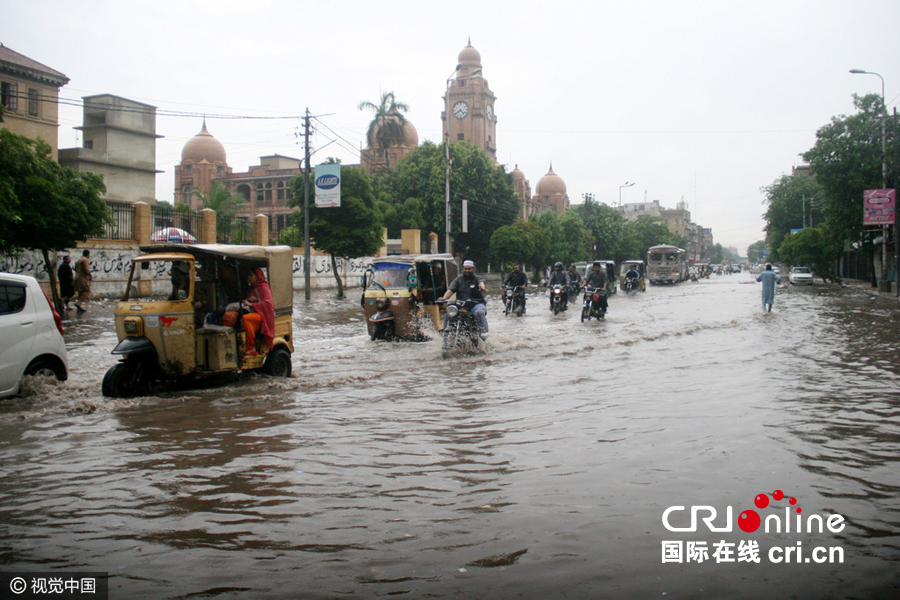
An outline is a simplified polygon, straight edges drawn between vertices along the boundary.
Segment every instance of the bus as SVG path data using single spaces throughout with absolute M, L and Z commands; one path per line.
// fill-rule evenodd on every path
M 673 284 L 683 281 L 687 275 L 687 262 L 685 250 L 672 245 L 660 245 L 649 248 L 647 262 L 649 283 L 654 284 Z

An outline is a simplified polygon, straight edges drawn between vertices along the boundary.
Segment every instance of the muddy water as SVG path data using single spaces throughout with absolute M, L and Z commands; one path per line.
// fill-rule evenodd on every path
M 486 352 L 442 358 L 438 341 L 415 344 L 372 343 L 365 335 L 357 298 L 339 302 L 322 296 L 295 305 L 297 343 L 291 380 L 252 377 L 130 401 L 108 401 L 99 394 L 101 375 L 114 362 L 111 305 L 100 306 L 68 327 L 72 379 L 61 386 L 35 381 L 32 395 L 0 404 L 0 569 L 109 571 L 111 598 L 358 598 L 391 595 L 414 598 L 766 597 L 897 597 L 900 552 L 900 334 L 897 303 L 856 291 L 823 288 L 779 290 L 774 313 L 762 314 L 758 288 L 749 275 L 732 275 L 611 299 L 607 321 L 582 324 L 576 309 L 554 318 L 542 296 L 531 296 L 526 317 L 503 319 L 497 302 L 489 304 L 491 335 Z M 841 532 L 742 532 L 738 514 L 753 508 L 764 519 L 797 507 L 807 516 L 840 514 L 847 520 Z M 717 508 L 716 526 L 725 526 L 728 506 L 733 508 L 732 532 L 712 532 L 701 522 L 695 532 L 668 532 L 662 514 L 671 505 L 688 508 L 669 517 L 672 527 L 688 527 L 693 504 Z M 662 561 L 662 541 L 707 543 L 709 559 L 700 563 Z M 714 544 L 748 542 L 760 547 L 760 563 L 716 560 Z M 843 563 L 804 562 L 816 547 L 842 549 Z M 770 561 L 771 548 L 795 547 L 801 542 L 801 564 Z M 771 501 L 764 510 L 753 507 L 760 493 Z

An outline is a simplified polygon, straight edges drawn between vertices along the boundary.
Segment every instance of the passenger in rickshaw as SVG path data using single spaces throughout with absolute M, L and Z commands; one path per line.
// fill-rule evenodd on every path
M 181 261 L 173 261 L 170 274 L 170 278 L 172 286 L 172 291 L 167 300 L 172 301 L 182 300 L 186 299 L 189 292 L 190 280 L 190 269 L 188 263 Z
M 245 335 L 245 355 L 258 355 L 256 348 L 256 334 L 262 332 L 265 339 L 266 345 L 270 350 L 273 346 L 274 330 L 274 303 L 271 292 L 261 268 L 251 269 L 247 280 L 250 286 L 246 297 L 240 304 L 242 314 L 242 324 Z M 225 313 L 223 320 L 224 325 L 233 327 L 237 324 L 238 311 L 234 310 Z
M 433 305 L 436 298 L 441 298 L 447 289 L 446 278 L 441 263 L 437 261 L 430 264 L 430 273 L 428 267 L 428 263 L 425 263 L 424 276 L 420 276 L 423 285 L 422 290 L 422 302 L 426 305 Z

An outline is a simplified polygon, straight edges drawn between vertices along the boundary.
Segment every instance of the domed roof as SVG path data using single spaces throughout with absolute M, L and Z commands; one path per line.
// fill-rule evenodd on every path
M 464 67 L 481 67 L 481 55 L 471 44 L 470 39 L 467 46 L 461 50 L 458 56 L 458 63 Z
M 560 194 L 565 195 L 567 190 L 565 182 L 552 170 L 552 162 L 548 173 L 538 181 L 535 194 L 538 196 L 551 196 L 555 194 Z
M 207 131 L 205 119 L 201 131 L 185 144 L 183 148 L 181 162 L 200 162 L 204 160 L 212 164 L 226 165 L 226 153 L 223 145 Z
M 516 179 L 525 179 L 525 176 L 523 172 L 519 169 L 517 163 L 512 173 L 513 177 Z
M 417 147 L 419 143 L 417 130 L 409 120 L 406 120 L 404 127 L 404 131 L 406 139 L 404 144 L 401 146 L 412 147 Z M 379 129 L 378 127 L 373 129 L 372 133 L 367 140 L 368 148 L 377 148 L 378 144 L 376 143 L 375 138 Z

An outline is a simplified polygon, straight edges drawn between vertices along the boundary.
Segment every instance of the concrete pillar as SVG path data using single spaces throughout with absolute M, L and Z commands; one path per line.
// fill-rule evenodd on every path
M 434 254 L 438 254 L 439 244 L 439 237 L 437 233 L 432 232 L 428 234 L 429 243 L 428 244 L 429 248 L 428 252 Z
M 383 227 L 383 244 L 376 254 L 376 257 L 382 257 L 387 256 L 388 248 L 388 229 Z
M 254 242 L 256 245 L 265 246 L 269 245 L 269 220 L 267 216 L 259 213 L 255 218 L 254 229 Z
M 200 209 L 200 236 L 199 243 L 206 244 L 214 244 L 217 240 L 217 214 L 215 210 L 208 208 Z
M 421 230 L 407 230 L 401 230 L 401 254 L 421 254 Z
M 147 245 L 151 243 L 152 227 L 152 221 L 150 205 L 144 202 L 136 202 L 134 205 L 134 210 L 132 226 L 132 239 L 139 245 Z

